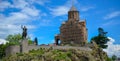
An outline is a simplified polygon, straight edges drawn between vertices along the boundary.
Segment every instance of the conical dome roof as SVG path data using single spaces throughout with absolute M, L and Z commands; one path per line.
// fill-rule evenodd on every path
M 72 6 L 70 10 L 71 11 L 76 11 L 78 10 L 74 7 L 76 6 Z

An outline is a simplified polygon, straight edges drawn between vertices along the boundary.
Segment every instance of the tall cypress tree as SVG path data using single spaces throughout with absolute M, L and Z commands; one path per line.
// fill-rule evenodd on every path
M 38 41 L 37 36 L 34 40 L 35 44 L 38 45 Z

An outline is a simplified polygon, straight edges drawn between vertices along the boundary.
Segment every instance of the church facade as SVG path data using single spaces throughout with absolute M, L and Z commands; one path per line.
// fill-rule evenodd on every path
M 79 11 L 73 6 L 72 6 L 68 13 L 68 20 L 62 23 L 62 25 L 60 27 L 60 34 L 57 34 L 55 37 L 55 44 L 58 45 L 63 45 L 68 44 L 75 45 L 79 45 L 87 43 L 87 34 L 86 21 L 84 20 L 80 20 L 79 15 Z M 60 39 L 60 44 L 59 42 Z

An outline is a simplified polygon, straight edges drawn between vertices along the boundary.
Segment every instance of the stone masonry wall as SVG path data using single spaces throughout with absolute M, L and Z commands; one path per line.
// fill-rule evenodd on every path
M 13 54 L 20 53 L 20 46 L 14 45 L 16 46 L 11 46 L 7 47 L 5 53 L 6 51 L 6 56 Z

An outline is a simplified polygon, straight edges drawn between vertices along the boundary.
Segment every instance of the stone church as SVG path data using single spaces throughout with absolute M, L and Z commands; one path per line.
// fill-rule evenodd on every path
M 87 41 L 87 34 L 86 21 L 84 20 L 80 20 L 79 15 L 79 11 L 73 6 L 72 6 L 68 13 L 68 20 L 62 23 L 61 27 L 60 28 L 60 34 L 57 34 L 55 37 L 55 41 L 56 45 L 66 45 L 64 44 L 78 45 L 85 44 Z M 60 44 L 59 42 L 60 39 Z

